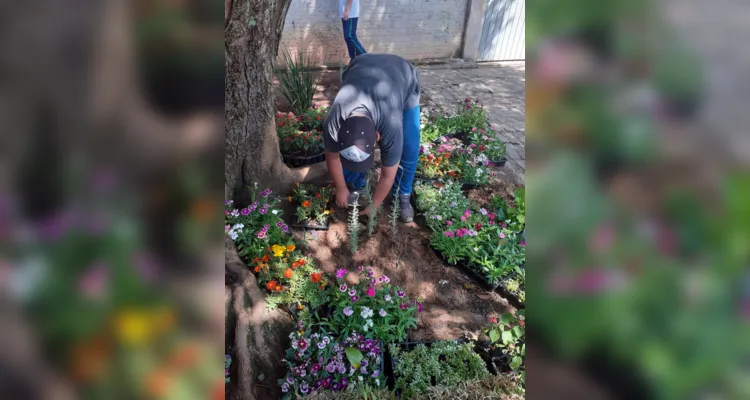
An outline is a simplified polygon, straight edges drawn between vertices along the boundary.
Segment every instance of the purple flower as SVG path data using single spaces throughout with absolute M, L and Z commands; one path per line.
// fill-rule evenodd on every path
M 336 370 L 336 366 L 334 362 L 330 362 L 326 367 L 326 371 L 329 373 L 334 373 Z M 329 387 L 325 384 L 324 385 L 325 387 Z
M 390 281 L 390 280 L 386 275 L 382 275 L 383 280 L 385 283 L 389 283 Z
M 342 377 L 340 381 L 341 389 L 344 390 L 348 387 L 349 382 L 347 378 Z
M 289 232 L 288 231 L 288 227 L 285 223 L 282 227 L 282 231 L 285 233 Z
M 374 274 L 373 270 L 368 268 L 368 273 L 366 274 L 370 277 L 372 277 Z
M 421 313 L 423 311 L 423 307 L 421 303 L 417 302 L 417 308 L 419 313 Z
M 346 275 L 348 271 L 345 269 L 337 269 L 336 272 L 336 278 L 339 279 L 343 279 Z
M 326 346 L 325 342 L 321 342 L 323 341 L 317 343 L 319 344 L 317 345 L 319 349 L 324 349 Z
M 391 297 L 390 294 L 386 294 L 384 297 L 384 298 L 386 302 L 390 302 L 391 301 Z
M 352 289 L 347 293 L 351 296 L 355 296 L 357 292 L 355 289 Z
M 267 209 L 265 206 L 261 208 L 259 212 L 262 214 L 266 214 L 267 213 Z
M 352 308 L 348 306 L 343 310 L 343 312 L 347 317 L 351 316 L 354 312 Z
M 287 393 L 289 391 L 289 387 L 287 383 L 284 383 L 282 386 L 282 392 Z
M 361 366 L 367 367 L 369 364 L 369 363 L 366 359 L 362 359 L 364 360 L 361 360 Z
M 375 278 L 371 278 L 370 280 L 370 284 L 373 285 L 376 283 L 376 279 Z
M 308 393 L 309 391 L 309 386 L 306 382 L 302 382 L 300 386 L 300 389 L 301 393 Z
M 397 290 L 397 296 L 401 298 L 403 298 L 405 296 L 405 292 L 400 290 Z
M 272 191 L 270 189 L 266 189 L 262 191 L 261 194 L 264 198 L 271 194 Z
M 316 363 L 314 363 L 311 369 L 312 373 L 316 373 L 321 370 L 321 368 L 320 364 Z
M 350 298 L 350 299 L 352 303 L 356 303 L 360 298 L 359 296 L 353 296 L 351 297 Z
M 250 210 L 248 208 L 244 208 L 241 210 L 241 214 L 245 216 L 246 216 L 250 214 Z
M 360 371 L 363 374 L 367 374 L 367 370 L 365 366 L 361 366 Z
M 384 309 L 380 309 L 379 314 L 381 317 L 385 317 L 387 314 L 387 313 Z M 420 307 L 420 313 L 421 311 L 421 305 Z
M 266 224 L 265 226 L 264 224 L 263 230 L 266 231 L 269 229 L 270 225 Z
M 346 292 L 347 290 L 347 286 L 346 284 L 342 284 L 339 289 L 342 292 Z
M 339 391 L 341 389 L 341 385 L 338 383 L 334 383 L 331 388 L 334 391 Z M 304 391 L 303 393 L 305 393 Z
M 359 266 L 358 269 L 359 271 L 363 271 L 364 270 L 364 266 Z
M 263 239 L 265 236 L 265 231 L 259 231 L 256 236 L 260 239 Z
M 377 378 L 379 376 L 380 372 L 380 370 L 378 369 L 376 369 L 371 376 L 374 378 Z
M 283 225 L 284 224 L 280 221 L 279 220 L 276 224 L 277 227 L 281 228 Z
M 398 307 L 402 310 L 407 310 L 409 307 L 407 303 L 403 303 Z
M 484 208 L 482 208 L 479 210 L 480 212 L 483 216 L 487 216 L 488 214 L 487 210 Z
M 293 377 L 288 377 L 287 379 L 287 383 L 291 384 L 290 385 L 294 383 L 294 381 Z

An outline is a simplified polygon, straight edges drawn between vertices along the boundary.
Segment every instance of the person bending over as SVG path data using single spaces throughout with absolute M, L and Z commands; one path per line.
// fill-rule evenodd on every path
M 396 55 L 368 53 L 355 57 L 343 75 L 341 87 L 330 108 L 325 127 L 324 137 L 326 164 L 335 184 L 337 206 L 342 207 L 350 206 L 366 183 L 367 171 L 373 166 L 376 144 L 380 147 L 381 161 L 381 173 L 372 197 L 372 209 L 377 209 L 389 195 L 398 196 L 401 222 L 413 222 L 414 212 L 409 201 L 418 160 L 420 144 L 420 89 L 418 71 L 411 63 Z M 364 209 L 361 214 L 366 215 L 370 209 Z

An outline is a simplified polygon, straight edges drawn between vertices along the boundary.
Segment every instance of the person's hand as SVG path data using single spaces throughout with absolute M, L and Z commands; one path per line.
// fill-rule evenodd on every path
M 342 208 L 347 208 L 348 206 L 349 196 L 350 194 L 348 188 L 343 187 L 345 188 L 336 189 L 336 205 Z
M 359 212 L 359 215 L 362 216 L 368 216 L 369 214 L 369 207 L 367 207 L 365 208 Z
M 350 9 L 349 7 L 346 7 L 343 14 L 343 18 L 345 21 L 349 19 L 349 15 Z

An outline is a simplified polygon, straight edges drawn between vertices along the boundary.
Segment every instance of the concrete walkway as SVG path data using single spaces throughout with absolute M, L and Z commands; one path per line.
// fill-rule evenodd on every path
M 522 61 L 510 63 L 497 63 L 476 68 L 436 68 L 424 67 L 420 68 L 420 78 L 422 90 L 430 100 L 430 106 L 450 112 L 456 111 L 457 103 L 462 102 L 466 97 L 479 98 L 488 112 L 490 122 L 506 145 L 506 156 L 508 160 L 505 166 L 498 170 L 499 177 L 521 184 L 525 184 L 525 65 Z

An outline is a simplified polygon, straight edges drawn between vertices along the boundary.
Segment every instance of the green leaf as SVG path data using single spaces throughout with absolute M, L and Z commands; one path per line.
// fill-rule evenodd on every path
M 352 365 L 355 369 L 360 368 L 360 364 L 362 359 L 363 359 L 363 355 L 358 349 L 351 347 L 345 349 L 346 354 L 347 358 Z
M 523 332 L 520 326 L 515 326 L 512 330 L 514 334 L 517 338 L 519 338 L 523 336 Z
M 511 343 L 515 340 L 511 331 L 503 331 L 502 333 L 502 337 L 503 343 Z
M 498 341 L 500 337 L 500 335 L 497 329 L 493 329 L 489 332 L 489 336 L 491 340 L 493 343 Z

